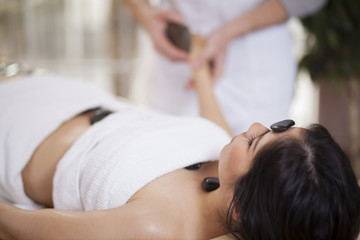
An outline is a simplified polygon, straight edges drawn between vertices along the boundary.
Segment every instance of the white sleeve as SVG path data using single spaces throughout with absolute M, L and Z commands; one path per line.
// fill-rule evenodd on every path
M 284 6 L 286 9 L 288 13 L 289 17 L 304 17 L 312 14 L 321 9 L 327 2 L 327 0 L 279 0 Z

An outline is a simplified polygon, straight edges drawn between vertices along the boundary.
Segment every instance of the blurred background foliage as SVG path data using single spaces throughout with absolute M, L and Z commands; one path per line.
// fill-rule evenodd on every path
M 317 13 L 309 17 L 302 19 L 302 23 L 307 31 L 310 33 L 307 46 L 307 54 L 305 54 L 300 63 L 300 68 L 304 68 L 308 70 L 313 80 L 324 78 L 331 80 L 338 80 L 342 81 L 350 79 L 353 76 L 360 76 L 360 1 L 356 0 L 329 0 L 327 6 Z
M 306 52 L 299 64 L 300 69 L 305 69 L 310 73 L 311 77 L 314 81 L 320 81 L 320 87 L 326 88 L 324 82 L 329 83 L 338 89 L 326 99 L 321 100 L 321 88 L 320 91 L 320 108 L 326 104 L 329 112 L 325 118 L 347 119 L 344 122 L 338 121 L 335 127 L 341 132 L 347 131 L 350 145 L 345 147 L 352 164 L 353 168 L 360 180 L 360 0 L 328 0 L 327 5 L 317 13 L 309 17 L 302 19 L 302 23 L 308 34 Z M 343 93 L 342 98 L 337 98 L 336 93 Z M 346 110 L 345 115 L 342 115 L 344 107 Z M 343 106 L 337 102 L 344 101 Z M 327 119 L 324 119 L 325 122 L 332 122 Z M 319 122 L 322 123 L 321 116 Z

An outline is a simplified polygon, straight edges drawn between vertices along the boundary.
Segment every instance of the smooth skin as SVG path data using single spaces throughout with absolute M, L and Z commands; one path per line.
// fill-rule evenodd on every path
M 236 137 L 222 150 L 218 167 L 217 162 L 203 164 L 199 170 L 193 171 L 181 169 L 160 177 L 147 185 L 138 192 L 123 206 L 107 210 L 80 212 L 46 209 L 32 211 L 22 210 L 4 203 L 0 203 L 0 237 L 4 239 L 114 239 L 122 238 L 127 239 L 151 238 L 162 239 L 176 238 L 185 239 L 208 239 L 227 234 L 226 230 L 219 218 L 219 213 L 225 213 L 231 198 L 233 182 L 240 176 L 246 173 L 256 153 L 265 144 L 284 135 L 296 137 L 300 136 L 302 130 L 298 128 L 293 128 L 283 133 L 274 133 L 259 123 L 255 123 L 244 133 Z M 210 193 L 204 192 L 201 188 L 201 181 L 208 176 L 218 176 L 221 183 L 220 188 Z
M 222 150 L 219 162 L 204 163 L 200 169 L 195 171 L 180 169 L 155 179 L 133 195 L 127 204 L 113 209 L 83 212 L 58 210 L 51 208 L 32 211 L 20 209 L 5 203 L 0 202 L 0 239 L 143 239 L 210 239 L 227 234 L 227 229 L 223 220 L 232 198 L 233 190 L 233 185 L 237 178 L 247 172 L 253 158 L 262 145 L 284 135 L 298 136 L 301 131 L 293 128 L 283 133 L 273 133 L 259 123 L 254 123 L 248 131 L 236 137 Z M 29 197 L 38 202 L 47 206 L 53 206 L 52 197 L 52 186 L 42 186 L 43 182 L 51 183 L 54 175 L 56 165 L 61 157 L 74 142 L 89 126 L 89 115 L 75 117 L 62 125 L 57 130 L 41 143 L 22 173 L 25 190 Z M 214 102 L 216 100 L 211 88 L 212 84 L 210 75 L 203 72 L 209 72 L 209 68 L 205 65 L 194 72 L 196 89 L 199 95 L 200 106 L 208 110 L 203 111 L 209 119 L 226 129 L 222 120 L 221 112 L 217 105 L 207 108 L 207 101 Z M 201 186 L 202 180 L 208 176 L 219 177 L 221 184 L 220 188 L 210 193 L 204 192 Z M 37 174 L 31 169 L 42 169 L 41 174 Z M 53 155 L 49 154 L 51 150 L 57 148 L 57 153 Z M 198 48 L 194 45 L 192 51 Z M 197 44 L 202 41 L 193 41 Z
M 231 196 L 227 196 L 228 192 L 216 191 L 212 193 L 205 193 L 201 187 L 201 183 L 204 178 L 210 176 L 217 177 L 218 162 L 205 163 L 198 171 L 192 171 L 181 169 L 165 175 L 156 179 L 144 187 L 131 198 L 126 205 L 120 207 L 102 211 L 78 212 L 49 209 L 43 209 L 35 211 L 27 211 L 19 209 L 4 203 L 0 203 L 0 238 L 9 239 L 92 239 L 113 239 L 124 238 L 128 239 L 149 238 L 163 239 L 170 238 L 188 238 L 207 239 L 225 234 L 226 230 L 218 218 L 218 213 L 226 211 L 227 203 Z M 90 114 L 75 117 L 61 125 L 58 129 L 42 142 L 35 151 L 31 159 L 22 172 L 25 191 L 30 198 L 49 207 L 53 206 L 52 195 L 52 185 L 46 184 L 52 182 L 56 166 L 59 160 L 82 133 L 88 129 Z M 211 90 L 211 79 L 202 79 L 202 86 L 207 86 L 202 89 L 202 101 L 213 101 L 214 94 L 204 93 Z M 213 114 L 209 114 L 210 118 L 219 114 L 219 109 Z

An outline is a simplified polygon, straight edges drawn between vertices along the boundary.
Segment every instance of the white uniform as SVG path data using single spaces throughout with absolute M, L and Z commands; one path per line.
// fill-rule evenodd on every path
M 228 47 L 225 71 L 215 86 L 215 92 L 226 119 L 236 134 L 243 132 L 255 121 L 261 122 L 268 125 L 274 122 L 288 117 L 288 112 L 293 96 L 293 91 L 296 73 L 296 63 L 292 55 L 292 40 L 287 25 L 283 23 L 249 33 L 232 41 Z M 186 88 L 187 83 L 191 77 L 191 71 L 186 63 L 175 63 L 158 54 L 156 58 L 153 74 L 149 80 L 147 97 L 151 107 L 170 113 L 182 115 L 198 115 L 198 108 L 195 90 Z M 163 2 L 163 6 L 175 9 L 180 12 L 191 31 L 206 36 L 225 23 L 237 17 L 260 4 L 262 0 L 229 0 L 225 1 L 213 0 L 171 0 Z

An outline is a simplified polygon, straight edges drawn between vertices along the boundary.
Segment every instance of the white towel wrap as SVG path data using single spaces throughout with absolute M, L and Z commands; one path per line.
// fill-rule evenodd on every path
M 223 146 L 229 142 L 229 137 L 223 130 L 206 120 L 193 117 L 179 117 L 167 116 L 137 109 L 128 110 L 112 114 L 89 129 L 73 146 L 59 163 L 55 176 L 53 197 L 56 208 L 74 210 L 91 210 L 112 208 L 125 204 L 131 197 L 135 193 L 148 183 L 158 177 L 175 170 L 199 162 L 217 160 Z
M 0 83 L 0 199 L 28 209 L 35 209 L 41 207 L 26 196 L 24 192 L 21 171 L 38 145 L 64 122 L 84 110 L 98 106 L 102 106 L 116 112 L 89 128 L 75 143 L 60 161 L 54 177 L 54 183 L 53 199 L 56 208 L 83 210 L 103 209 L 123 205 L 137 191 L 155 178 L 174 170 L 194 163 L 217 159 L 222 148 L 230 139 L 224 131 L 208 121 L 197 118 L 192 118 L 165 116 L 157 113 L 136 108 L 120 101 L 111 95 L 92 86 L 78 81 L 68 81 L 56 76 L 47 74 L 47 75 L 14 79 Z
M 35 209 L 41 207 L 26 196 L 24 192 L 21 171 L 28 161 L 36 148 L 46 137 L 60 126 L 65 121 L 73 117 L 84 110 L 98 106 L 103 106 L 112 110 L 121 110 L 129 106 L 120 102 L 114 97 L 105 92 L 91 85 L 78 81 L 69 81 L 52 74 L 45 74 L 38 76 L 33 76 L 18 78 L 0 82 L 0 200 L 6 201 L 26 209 Z

